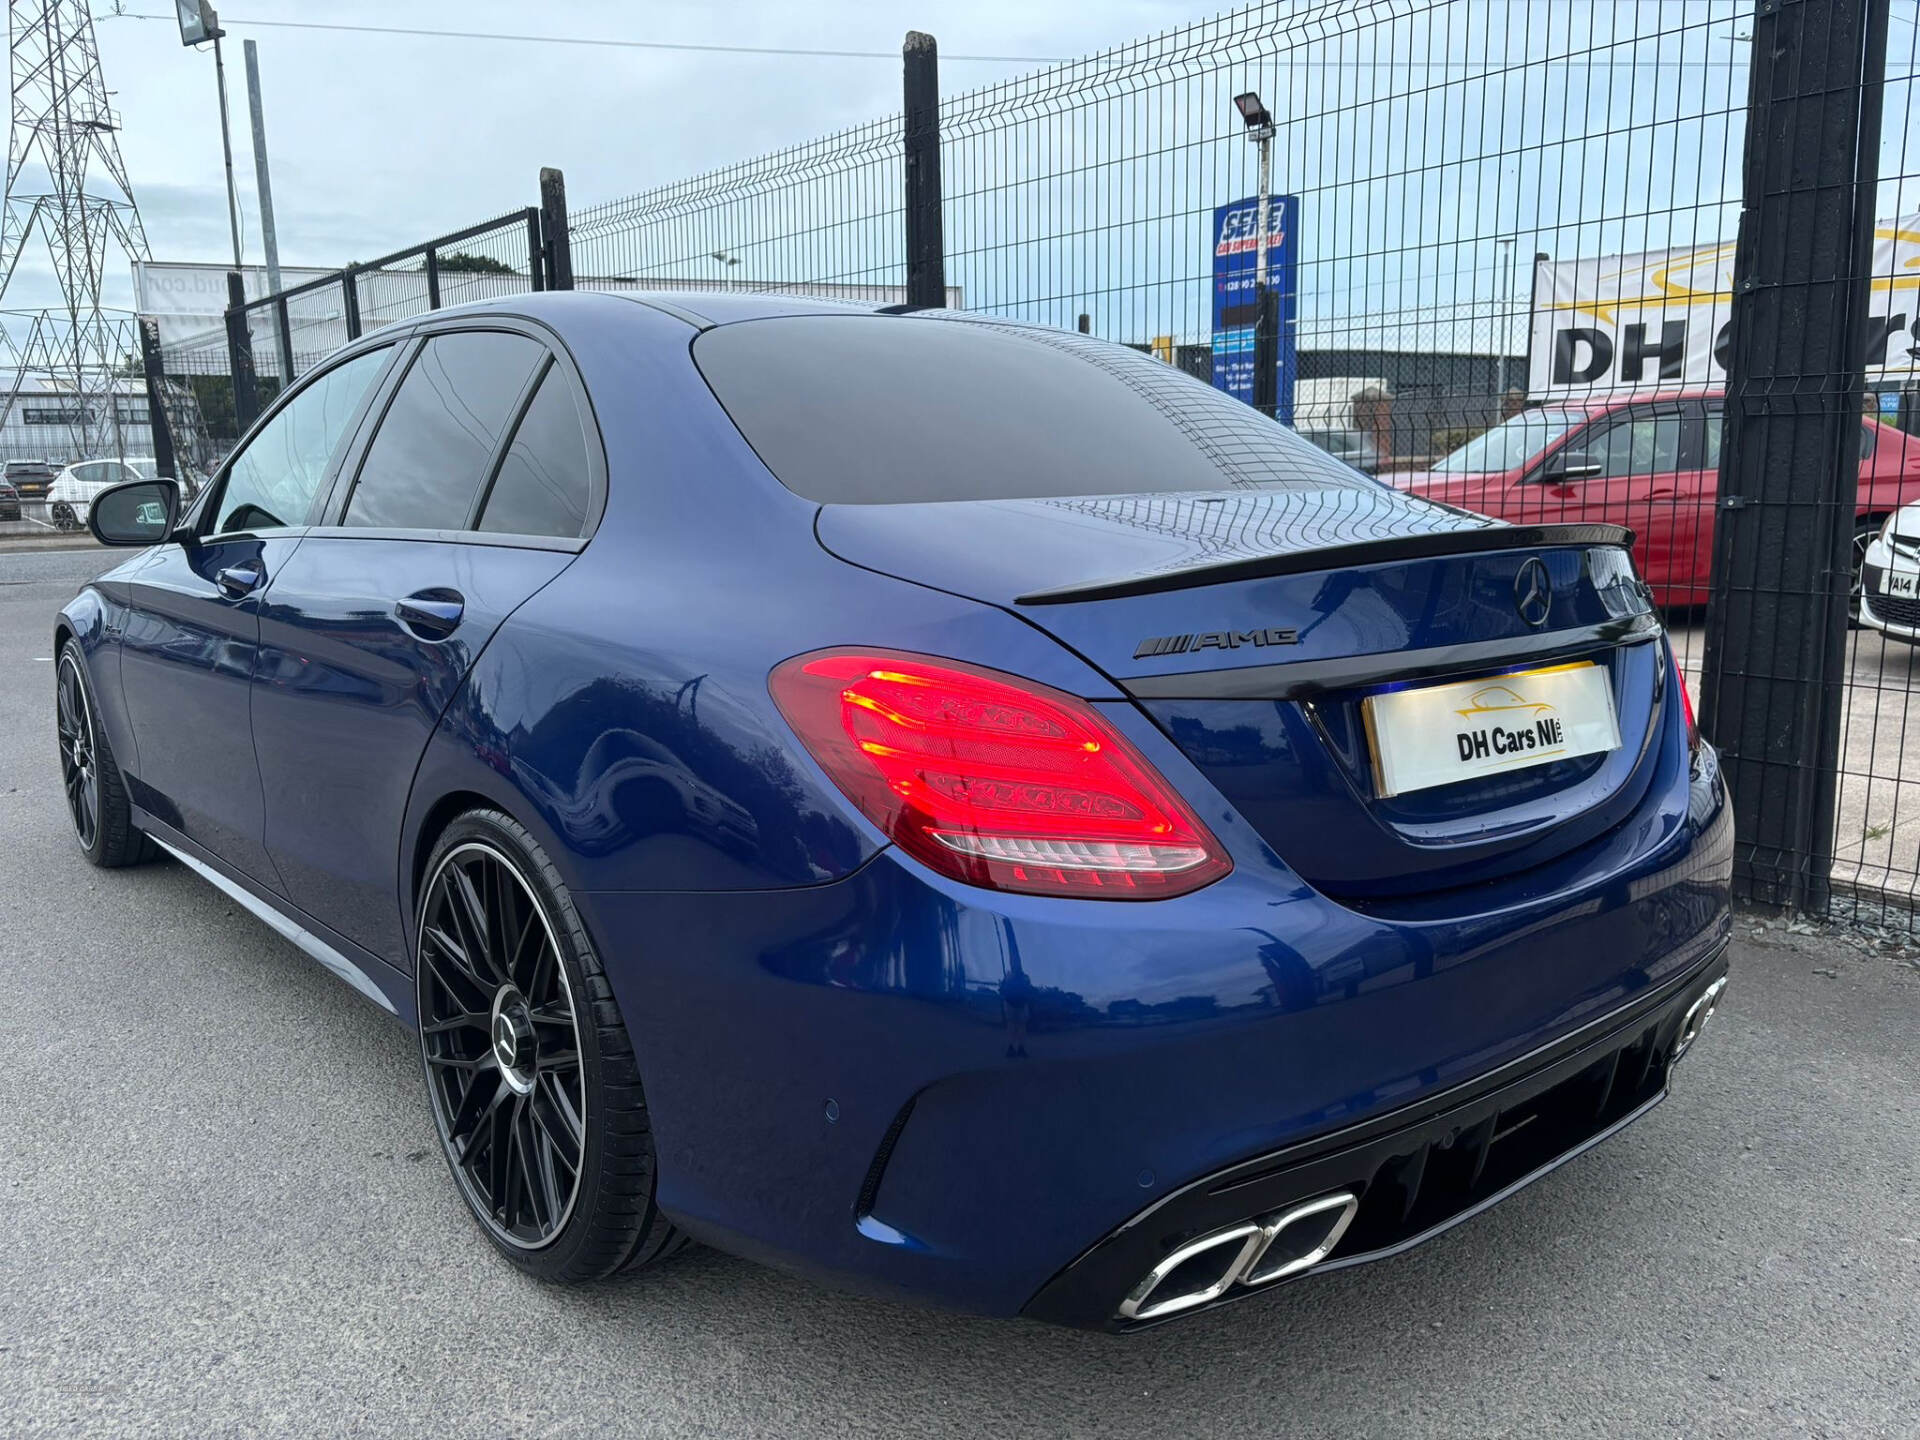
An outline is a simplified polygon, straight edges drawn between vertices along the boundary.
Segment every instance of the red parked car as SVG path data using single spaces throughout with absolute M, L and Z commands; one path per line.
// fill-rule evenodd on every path
M 1708 598 L 1723 401 L 1719 392 L 1694 392 L 1553 402 L 1521 412 L 1451 453 L 1430 471 L 1382 477 L 1419 495 L 1516 523 L 1599 521 L 1626 526 L 1636 533 L 1633 554 L 1660 605 L 1671 608 L 1704 605 Z M 1863 417 L 1854 559 L 1855 592 L 1865 548 L 1889 513 L 1920 497 L 1920 439 Z

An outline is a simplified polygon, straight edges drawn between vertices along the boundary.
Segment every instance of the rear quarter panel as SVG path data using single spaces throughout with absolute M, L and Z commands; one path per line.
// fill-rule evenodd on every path
M 767 673 L 784 658 L 831 645 L 890 646 L 996 665 L 1093 698 L 1116 698 L 1113 687 L 1059 644 L 1003 611 L 848 565 L 825 553 L 813 535 L 817 506 L 783 489 L 740 436 L 690 362 L 691 327 L 608 296 L 608 324 L 571 327 L 564 336 L 587 385 L 605 444 L 609 476 L 607 513 L 580 559 L 503 624 L 443 718 L 412 787 L 401 854 L 402 911 L 411 918 L 417 875 L 449 796 L 482 795 L 533 829 L 574 891 L 721 891 L 818 885 L 852 872 L 884 844 L 796 744 L 767 691 Z

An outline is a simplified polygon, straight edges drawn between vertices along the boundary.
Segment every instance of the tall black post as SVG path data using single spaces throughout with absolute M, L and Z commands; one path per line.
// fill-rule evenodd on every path
M 906 285 L 907 304 L 919 307 L 940 307 L 946 303 L 942 201 L 937 42 L 932 35 L 909 30 L 903 45 Z
M 1278 385 L 1279 295 L 1270 283 L 1257 288 L 1254 355 L 1253 405 L 1263 415 L 1273 419 L 1277 414 Z
M 157 475 L 171 479 L 177 476 L 174 445 L 164 397 L 165 375 L 156 319 L 142 316 L 138 322 L 150 428 Z
M 242 276 L 236 271 L 229 271 L 226 322 L 236 436 L 244 433 L 259 413 L 255 366 L 252 353 Z
M 545 289 L 570 290 L 574 288 L 570 251 L 570 231 L 563 171 L 544 166 L 539 173 L 541 231 L 544 238 Z
M 1704 730 L 1721 750 L 1734 801 L 1737 893 L 1765 905 L 1818 910 L 1827 903 L 1833 850 L 1862 394 L 1887 25 L 1887 0 L 1759 0 L 1754 17 L 1741 220 L 1735 258 L 1730 361 L 1702 695 Z
M 288 303 L 284 294 L 275 294 L 274 307 L 277 323 L 277 337 L 281 364 L 280 389 L 290 386 L 295 378 L 295 364 Z

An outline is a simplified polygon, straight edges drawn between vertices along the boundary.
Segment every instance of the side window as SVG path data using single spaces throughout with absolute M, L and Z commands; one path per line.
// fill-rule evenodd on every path
M 478 529 L 489 532 L 576 538 L 584 532 L 590 493 L 590 471 L 584 427 L 571 388 L 557 367 L 549 367 L 509 447 L 484 505 Z
M 1724 426 L 1724 413 L 1720 406 L 1710 406 L 1706 413 L 1702 468 L 1717 472 L 1720 464 Z
M 1597 478 L 1643 477 L 1678 470 L 1682 419 L 1677 415 L 1639 416 L 1615 423 L 1590 442 L 1585 450 L 1602 467 Z
M 486 468 L 544 349 L 530 338 L 502 332 L 470 331 L 436 335 L 419 352 L 389 406 L 366 453 L 343 520 L 349 526 L 452 530 L 466 529 L 486 475 Z
M 302 525 L 333 454 L 367 390 L 388 358 L 388 347 L 354 356 L 305 387 L 264 426 L 232 463 L 218 507 L 214 533 Z

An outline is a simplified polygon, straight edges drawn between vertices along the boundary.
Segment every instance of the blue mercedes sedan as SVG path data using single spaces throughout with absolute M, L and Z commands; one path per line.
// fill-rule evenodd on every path
M 77 843 L 103 868 L 172 855 L 416 1033 L 426 1098 L 456 1189 L 491 1244 L 533 1276 L 581 1282 L 665 1259 L 691 1238 L 868 1291 L 980 1312 L 1126 1331 L 1401 1251 L 1487 1208 L 1656 1106 L 1727 983 L 1731 810 L 1623 530 L 1593 525 L 1512 526 L 1387 489 L 1203 383 L 1128 347 L 983 316 L 748 294 L 540 294 L 433 313 L 365 335 L 286 388 L 189 506 L 169 480 L 135 480 L 99 495 L 88 522 L 104 543 L 140 547 L 66 606 L 55 630 L 59 758 Z

